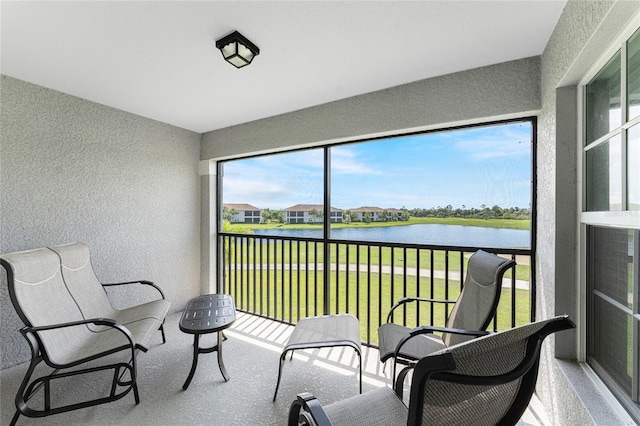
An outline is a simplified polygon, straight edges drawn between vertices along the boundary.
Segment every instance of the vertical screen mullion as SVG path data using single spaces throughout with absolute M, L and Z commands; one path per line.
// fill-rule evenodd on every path
M 632 269 L 633 273 L 633 317 L 632 321 L 633 327 L 633 345 L 632 352 L 633 360 L 632 373 L 633 377 L 632 386 L 632 400 L 636 403 L 640 403 L 640 230 L 633 230 L 633 249 L 634 256 Z

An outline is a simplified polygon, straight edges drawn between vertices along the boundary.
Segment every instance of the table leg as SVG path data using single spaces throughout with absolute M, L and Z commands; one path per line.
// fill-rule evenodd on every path
M 191 369 L 187 378 L 183 386 L 183 390 L 187 389 L 194 375 L 197 365 L 198 356 L 199 352 L 199 334 L 194 334 L 193 357 Z
M 224 365 L 222 353 L 222 343 L 225 338 L 222 332 L 218 332 L 217 335 L 217 355 L 219 368 L 222 374 L 225 381 L 228 381 L 230 378 L 228 374 Z

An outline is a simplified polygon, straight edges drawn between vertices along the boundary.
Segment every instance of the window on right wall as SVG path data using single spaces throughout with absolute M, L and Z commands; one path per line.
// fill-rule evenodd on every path
M 587 361 L 636 420 L 640 422 L 640 156 L 640 29 L 636 29 L 614 47 L 615 52 L 607 57 L 607 61 L 583 87 L 582 190 L 581 224 L 585 254 L 582 269 L 586 290 Z

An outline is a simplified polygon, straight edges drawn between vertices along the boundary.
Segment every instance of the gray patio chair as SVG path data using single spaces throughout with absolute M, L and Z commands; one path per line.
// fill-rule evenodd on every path
M 442 426 L 461 425 L 513 425 L 517 423 L 526 409 L 535 390 L 542 342 L 550 334 L 575 327 L 567 316 L 560 316 L 551 319 L 537 322 L 485 336 L 437 351 L 417 361 L 412 375 L 408 408 L 402 401 L 403 382 L 406 376 L 399 376 L 394 390 L 384 387 L 331 404 L 323 407 L 313 395 L 306 393 L 300 395 L 291 405 L 288 422 L 289 426 L 305 425 L 334 426 L 374 425 L 386 426 L 415 425 Z
M 390 310 L 386 323 L 378 328 L 380 361 L 384 363 L 393 358 L 393 366 L 392 381 L 396 374 L 396 364 L 400 363 L 406 365 L 437 350 L 487 334 L 486 329 L 494 317 L 500 297 L 503 277 L 506 271 L 514 266 L 516 262 L 479 250 L 469 258 L 466 276 L 462 290 L 457 300 L 447 300 L 407 297 L 400 299 Z M 392 322 L 395 309 L 413 302 L 420 302 L 454 304 L 444 327 L 424 326 L 409 328 Z M 434 332 L 442 332 L 441 336 L 434 334 Z
M 150 345 L 150 336 L 160 328 L 170 304 L 161 294 L 157 301 L 119 311 L 111 308 L 104 290 L 93 274 L 88 257 L 88 249 L 81 243 L 56 248 L 57 252 L 49 248 L 43 248 L 0 255 L 0 263 L 6 271 L 9 295 L 16 312 L 25 325 L 20 331 L 31 348 L 31 361 L 15 399 L 16 411 L 10 425 L 16 424 L 20 415 L 31 417 L 42 417 L 118 400 L 132 391 L 137 405 L 139 398 L 136 377 L 136 350 L 146 351 Z M 63 394 L 57 404 L 52 402 L 53 385 L 81 375 L 92 374 L 91 378 L 104 378 L 108 372 L 111 379 L 109 383 L 104 383 L 105 396 L 89 396 L 83 401 L 68 403 Z M 41 395 L 43 400 L 28 404 L 37 395 Z M 45 363 L 49 368 L 36 368 Z M 91 387 L 101 389 L 96 382 Z

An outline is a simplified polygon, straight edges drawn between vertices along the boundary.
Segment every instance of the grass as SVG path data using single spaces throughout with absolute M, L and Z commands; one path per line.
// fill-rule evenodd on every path
M 464 265 L 465 271 L 469 255 L 451 252 L 383 247 L 331 244 L 328 263 L 333 267 L 329 277 L 328 313 L 352 313 L 360 318 L 362 341 L 377 343 L 377 327 L 385 322 L 391 306 L 403 296 L 419 296 L 438 299 L 456 300 L 460 291 L 460 282 L 454 278 Z M 315 242 L 279 241 L 275 243 L 237 239 L 225 247 L 225 263 L 238 269 L 227 271 L 225 285 L 228 292 L 234 295 L 238 308 L 293 323 L 303 316 L 323 315 L 324 299 L 324 244 Z M 499 330 L 530 322 L 531 296 L 529 290 L 503 288 L 496 316 L 497 324 L 491 324 L 489 328 Z M 530 220 L 441 218 L 412 218 L 406 222 L 390 222 L 331 224 L 335 228 L 356 227 L 403 226 L 415 224 L 439 224 L 520 229 L 530 229 Z M 409 326 L 430 325 L 443 326 L 452 305 L 421 303 L 408 305 L 396 311 L 395 322 L 405 323 Z M 285 229 L 322 229 L 322 224 L 226 224 L 224 231 L 232 233 L 250 233 L 254 230 Z M 530 278 L 529 258 L 524 257 L 518 260 L 516 279 L 528 282 Z M 435 276 L 417 276 L 416 271 L 450 271 L 449 286 L 445 286 L 445 280 Z M 504 276 L 509 279 L 513 271 L 508 271 Z M 512 303 L 515 307 L 515 319 L 512 315 Z
M 369 250 L 343 245 L 338 252 L 333 247 L 330 262 L 332 269 L 329 275 L 329 313 L 352 313 L 360 318 L 362 340 L 377 343 L 377 327 L 385 321 L 390 308 L 399 298 L 407 295 L 443 299 L 456 299 L 460 290 L 460 283 L 452 273 L 460 271 L 461 260 L 466 265 L 467 257 L 438 251 L 433 253 L 433 260 L 429 251 L 406 250 L 374 247 Z M 324 299 L 323 284 L 325 271 L 315 266 L 323 264 L 324 253 L 322 243 L 279 243 L 275 244 L 233 245 L 227 248 L 229 256 L 226 261 L 236 267 L 226 272 L 225 290 L 234 295 L 238 308 L 294 323 L 301 317 L 323 314 Z M 497 315 L 497 330 L 529 322 L 530 316 L 530 291 L 517 289 L 514 295 L 511 288 L 503 288 Z M 421 304 L 419 311 L 414 304 L 399 310 L 396 320 L 412 326 L 419 324 L 443 325 L 449 311 L 441 304 Z M 443 279 L 436 277 L 417 277 L 415 272 L 404 268 L 414 268 L 419 264 L 421 270 L 429 270 L 432 262 L 434 271 L 443 271 L 447 265 L 451 275 L 448 288 Z M 517 278 L 529 282 L 529 265 L 522 265 L 517 268 Z M 394 273 L 377 270 L 380 263 L 386 266 L 395 265 Z M 512 300 L 516 307 L 514 319 L 511 312 Z M 371 265 L 370 271 L 363 265 Z M 347 272 L 346 264 L 352 265 Z M 357 264 L 361 265 L 359 270 L 355 270 Z
M 227 283 L 230 292 L 234 297 L 238 308 L 295 323 L 300 317 L 322 315 L 324 297 L 322 287 L 324 272 L 320 271 L 309 279 L 303 271 L 271 271 L 267 280 L 266 272 L 254 287 L 253 275 L 246 270 L 244 277 L 235 276 Z M 384 322 L 393 303 L 405 295 L 418 295 L 415 277 L 408 277 L 405 283 L 400 275 L 382 274 L 347 273 L 343 272 L 332 272 L 330 280 L 330 299 L 328 310 L 329 314 L 342 313 L 351 313 L 360 318 L 361 336 L 364 341 L 377 343 L 377 328 Z M 516 325 L 528 323 L 530 319 L 530 291 L 517 289 L 515 297 L 516 317 L 512 319 L 511 310 L 512 289 L 504 288 L 497 312 L 497 329 L 501 330 L 511 327 L 513 319 Z M 444 304 L 420 303 L 420 310 L 415 303 L 396 310 L 394 321 L 412 326 L 429 324 L 443 326 L 450 309 L 446 309 Z M 434 279 L 432 284 L 430 281 L 420 283 L 420 296 L 430 298 L 455 300 L 459 294 L 459 282 L 450 282 L 449 288 L 445 288 L 444 279 Z M 493 330 L 493 323 L 489 328 Z
M 392 249 L 388 247 L 360 247 L 350 244 L 341 246 L 331 245 L 330 264 L 355 264 L 376 266 L 380 265 L 387 266 L 415 268 L 419 267 L 422 270 L 429 270 L 433 265 L 433 270 L 441 270 L 460 271 L 461 260 L 466 268 L 469 254 L 461 259 L 458 253 L 447 253 L 443 251 L 433 251 L 433 259 L 431 250 L 403 249 Z M 232 244 L 226 247 L 225 251 L 229 256 L 225 261 L 229 263 L 233 263 L 237 253 L 240 262 L 248 265 L 269 263 L 289 265 L 324 264 L 324 243 L 304 242 L 277 242 L 275 245 L 266 243 Z M 530 265 L 525 258 L 519 260 L 516 270 L 516 279 L 525 281 L 529 281 L 530 273 Z M 511 278 L 511 270 L 504 276 Z

